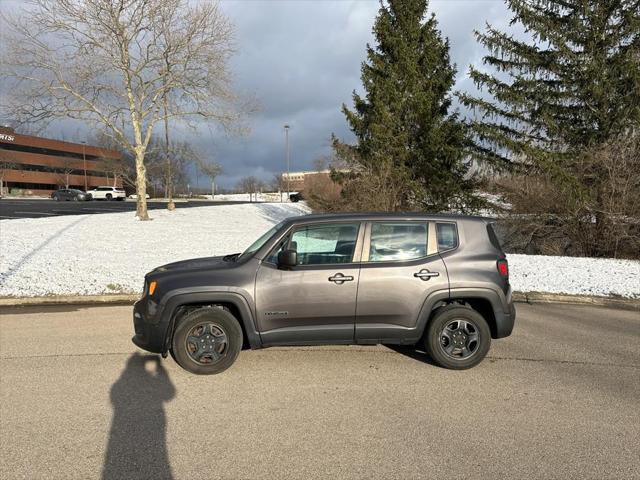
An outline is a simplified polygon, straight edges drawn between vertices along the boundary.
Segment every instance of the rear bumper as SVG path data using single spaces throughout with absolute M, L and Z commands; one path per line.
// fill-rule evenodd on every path
M 503 338 L 511 335 L 515 324 L 516 310 L 512 297 L 512 292 L 510 287 L 506 297 L 506 302 L 502 311 L 494 311 L 494 314 L 496 322 L 496 327 L 495 338 Z

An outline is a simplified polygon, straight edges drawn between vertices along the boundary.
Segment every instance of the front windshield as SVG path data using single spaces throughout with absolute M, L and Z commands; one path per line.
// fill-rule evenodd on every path
M 238 258 L 246 258 L 253 255 L 255 253 L 281 228 L 285 221 L 279 223 L 270 229 L 261 236 L 246 249 Z

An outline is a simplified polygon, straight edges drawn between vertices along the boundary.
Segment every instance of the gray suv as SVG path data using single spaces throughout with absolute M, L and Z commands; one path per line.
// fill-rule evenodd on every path
M 374 344 L 414 345 L 426 351 L 437 364 L 450 369 L 465 369 L 476 365 L 486 356 L 492 339 L 506 337 L 512 332 L 515 316 L 508 276 L 508 265 L 492 226 L 492 220 L 479 217 L 412 214 L 341 214 L 337 215 L 310 215 L 286 219 L 264 234 L 241 254 L 182 261 L 161 266 L 146 275 L 143 296 L 134 306 L 134 343 L 141 348 L 167 356 L 167 352 L 186 370 L 199 374 L 216 374 L 230 367 L 244 345 L 253 349 L 279 345 Z

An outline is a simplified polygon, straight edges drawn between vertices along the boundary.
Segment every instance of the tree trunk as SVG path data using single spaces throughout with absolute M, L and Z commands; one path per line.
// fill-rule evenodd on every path
M 143 221 L 150 220 L 147 209 L 146 194 L 146 168 L 144 164 L 144 150 L 138 148 L 136 151 L 135 163 L 136 167 L 136 192 L 137 196 L 136 203 L 136 215 L 138 219 Z

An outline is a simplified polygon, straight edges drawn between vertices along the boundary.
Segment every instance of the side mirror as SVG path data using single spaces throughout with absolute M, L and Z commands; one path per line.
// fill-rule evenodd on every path
M 289 267 L 287 268 L 293 267 L 297 265 L 297 254 L 296 250 L 284 250 L 278 253 L 277 261 L 279 267 Z

